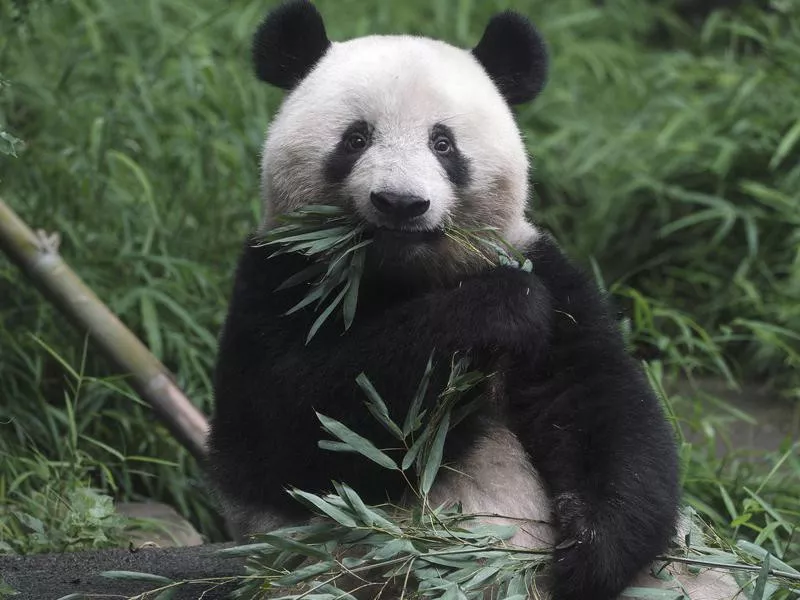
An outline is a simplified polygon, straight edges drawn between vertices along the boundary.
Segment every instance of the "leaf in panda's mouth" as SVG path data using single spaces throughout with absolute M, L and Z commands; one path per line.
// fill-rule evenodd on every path
M 364 223 L 343 208 L 324 205 L 309 205 L 278 217 L 278 226 L 266 232 L 255 246 L 278 246 L 269 258 L 288 253 L 299 253 L 312 259 L 311 265 L 288 278 L 276 290 L 283 290 L 310 282 L 310 290 L 301 301 L 287 311 L 288 315 L 314 304 L 321 312 L 312 325 L 306 339 L 307 344 L 327 320 L 341 304 L 345 330 L 349 329 L 354 320 L 360 282 L 364 269 L 367 248 L 370 244 L 384 240 L 403 243 L 420 243 L 448 238 L 468 251 L 475 252 L 491 265 L 510 265 L 529 271 L 533 268 L 529 261 L 507 242 L 493 228 L 465 229 L 450 225 L 443 229 L 420 231 L 408 231 L 385 228 L 367 228 Z
M 336 293 L 313 323 L 305 342 L 310 341 L 322 325 L 338 306 L 342 305 L 345 330 L 349 329 L 354 319 L 360 281 L 365 262 L 366 248 L 373 241 L 366 238 L 363 224 L 342 208 L 322 205 L 304 206 L 278 218 L 279 226 L 268 231 L 257 246 L 274 245 L 280 248 L 269 257 L 290 253 L 298 253 L 313 259 L 313 264 L 297 273 L 282 283 L 277 289 L 283 290 L 311 281 L 310 292 L 285 314 L 291 314 L 314 303 L 318 311 L 332 295 Z
M 434 242 L 442 239 L 445 235 L 445 231 L 443 228 L 431 230 L 405 230 L 381 227 L 368 231 L 377 242 L 386 241 L 393 243 L 417 243 Z

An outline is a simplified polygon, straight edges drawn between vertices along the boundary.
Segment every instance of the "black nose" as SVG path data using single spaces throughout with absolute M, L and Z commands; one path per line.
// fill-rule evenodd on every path
M 429 209 L 430 201 L 424 199 L 417 196 L 409 195 L 397 194 L 389 192 L 371 192 L 371 202 L 379 212 L 395 219 L 402 220 L 410 219 L 422 215 Z

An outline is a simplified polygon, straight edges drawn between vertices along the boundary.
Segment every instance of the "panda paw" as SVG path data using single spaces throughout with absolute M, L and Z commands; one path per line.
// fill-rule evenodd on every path
M 615 600 L 624 589 L 637 571 L 637 566 L 626 564 L 631 558 L 625 556 L 616 536 L 610 527 L 603 527 L 592 519 L 588 506 L 573 494 L 562 494 L 555 500 L 561 526 L 562 540 L 555 548 L 550 576 L 553 600 Z
M 509 266 L 502 266 L 482 275 L 463 282 L 455 292 L 454 309 L 462 318 L 458 330 L 466 345 L 482 347 L 497 347 L 509 350 L 519 350 L 540 344 L 548 337 L 550 325 L 550 299 L 548 291 L 534 274 Z

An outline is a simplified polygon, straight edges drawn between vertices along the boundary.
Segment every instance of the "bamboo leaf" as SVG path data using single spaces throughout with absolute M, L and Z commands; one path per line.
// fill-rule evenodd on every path
M 406 438 L 398 426 L 391 418 L 387 408 L 380 395 L 363 372 L 355 379 L 358 385 L 367 396 L 366 406 L 372 415 L 391 433 L 399 440 L 402 441 Z
M 308 281 L 319 275 L 321 275 L 326 271 L 325 264 L 315 263 L 286 279 L 275 291 L 281 291 L 295 286 Z
M 336 452 L 344 452 L 357 453 L 355 449 L 348 444 L 331 440 L 318 440 L 318 447 L 325 450 Z
M 357 303 L 361 277 L 362 278 L 365 259 L 365 253 L 361 251 L 353 254 L 349 271 L 349 278 L 350 284 L 343 305 L 345 330 L 349 330 L 354 320 Z
M 450 415 L 448 410 L 443 416 L 431 445 L 427 458 L 420 482 L 421 489 L 423 494 L 427 495 L 431 488 L 441 465 L 445 440 L 449 425 Z
M 273 585 L 280 586 L 292 586 L 332 570 L 336 565 L 335 561 L 325 561 L 311 564 L 305 567 L 299 568 L 275 581 Z
M 430 436 L 431 432 L 431 428 L 426 428 L 406 453 L 403 459 L 401 466 L 402 470 L 407 470 L 417 458 L 427 440 Z
M 100 572 L 101 577 L 118 580 L 147 582 L 162 585 L 176 583 L 171 579 L 158 575 L 147 573 L 130 571 L 114 570 Z
M 376 526 L 386 530 L 399 536 L 403 532 L 398 526 L 365 505 L 365 504 L 356 492 L 350 487 L 345 484 L 339 483 L 334 483 L 334 487 L 342 498 L 346 501 L 348 505 L 362 520 L 368 526 Z
M 752 600 L 763 600 L 770 569 L 770 560 L 771 556 L 768 552 L 764 557 L 761 569 L 756 579 L 755 586 L 752 597 Z
M 284 316 L 287 316 L 294 313 L 311 304 L 315 301 L 321 298 L 323 291 L 320 287 L 316 287 L 305 296 L 303 300 L 302 300 L 286 312 L 285 311 Z
M 421 417 L 420 410 L 429 386 L 433 371 L 433 358 L 434 354 L 432 351 L 428 359 L 423 376 L 418 386 L 409 408 L 404 422 L 402 432 L 405 439 L 411 432 L 416 431 L 421 425 Z
M 316 509 L 342 525 L 353 528 L 357 527 L 357 523 L 352 516 L 347 514 L 339 508 L 326 501 L 318 496 L 301 490 L 294 489 L 289 491 L 292 496 L 309 506 Z
M 324 322 L 341 302 L 350 286 L 348 284 L 334 299 L 322 313 L 317 318 L 312 325 L 306 339 L 306 343 L 307 345 L 317 332 Z
M 397 470 L 398 466 L 392 459 L 381 451 L 371 442 L 348 428 L 340 422 L 319 413 L 315 413 L 321 422 L 324 429 L 345 443 L 349 445 L 357 452 L 384 467 L 390 469 Z

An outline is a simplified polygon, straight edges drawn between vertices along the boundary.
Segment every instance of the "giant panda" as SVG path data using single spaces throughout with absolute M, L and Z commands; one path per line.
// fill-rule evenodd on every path
M 546 588 L 556 600 L 610 600 L 646 575 L 647 567 L 675 535 L 679 503 L 679 465 L 672 431 L 638 363 L 629 356 L 605 299 L 588 276 L 567 258 L 550 235 L 525 217 L 529 191 L 529 159 L 511 107 L 535 99 L 547 77 L 547 50 L 538 32 L 524 16 L 514 12 L 497 13 L 488 23 L 478 45 L 468 50 L 419 36 L 367 36 L 343 42 L 330 42 L 320 13 L 307 0 L 290 0 L 273 9 L 257 30 L 252 48 L 255 72 L 261 80 L 288 92 L 266 135 L 261 163 L 264 218 L 260 231 L 269 230 L 280 215 L 308 204 L 338 204 L 364 223 L 371 237 L 354 323 L 345 333 L 337 322 L 327 323 L 307 345 L 305 336 L 316 315 L 311 309 L 285 315 L 304 291 L 275 289 L 309 259 L 292 253 L 270 258 L 272 250 L 247 240 L 239 260 L 214 376 L 215 408 L 209 442 L 209 472 L 236 539 L 309 519 L 308 513 L 285 492 L 289 486 L 313 492 L 328 491 L 332 480 L 348 482 L 369 502 L 399 501 L 404 484 L 394 473 L 348 455 L 318 449 L 322 433 L 315 410 L 338 420 L 385 448 L 393 441 L 366 410 L 355 377 L 366 372 L 397 420 L 403 420 L 431 353 L 440 358 L 429 393 L 441 391 L 451 353 L 469 351 L 479 366 L 497 373 L 484 407 L 450 432 L 444 454 L 449 466 L 430 493 L 436 502 L 461 502 L 464 512 L 502 515 L 525 521 L 513 542 L 533 547 L 556 546 Z M 445 224 L 495 227 L 531 260 L 532 270 L 486 266 L 442 234 Z

